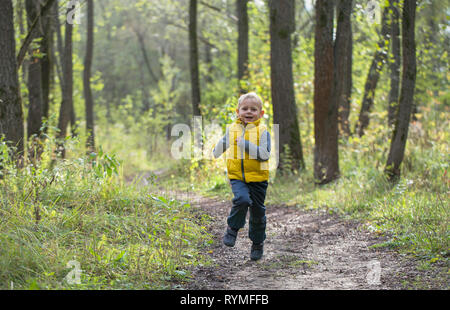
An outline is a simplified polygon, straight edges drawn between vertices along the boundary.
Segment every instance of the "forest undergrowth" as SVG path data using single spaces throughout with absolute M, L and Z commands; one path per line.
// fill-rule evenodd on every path
M 139 139 L 124 135 L 118 130 L 103 138 L 106 151 L 101 146 L 97 153 L 83 154 L 82 136 L 67 139 L 65 143 L 69 156 L 63 160 L 54 158 L 55 142 L 49 138 L 44 144 L 40 161 L 30 160 L 20 169 L 10 160 L 7 148 L 3 142 L 1 152 L 3 167 L 1 182 L 0 286 L 4 289 L 103 289 L 175 288 L 190 278 L 189 267 L 208 264 L 208 259 L 200 254 L 212 241 L 207 229 L 208 217 L 188 202 L 169 198 L 168 191 L 190 192 L 227 201 L 232 199 L 222 160 L 173 160 L 163 155 L 169 152 L 170 143 L 160 141 L 158 153 L 148 153 L 138 147 Z M 448 197 L 449 190 L 448 165 L 448 131 L 436 130 L 432 137 L 425 134 L 426 128 L 422 131 L 412 130 L 400 181 L 392 183 L 386 179 L 383 169 L 386 154 L 380 146 L 387 144 L 384 138 L 374 139 L 379 133 L 341 141 L 341 177 L 333 183 L 323 186 L 315 185 L 311 169 L 275 177 L 272 172 L 266 205 L 285 205 L 290 208 L 319 209 L 350 219 L 360 220 L 369 231 L 389 237 L 388 241 L 371 247 L 387 247 L 412 255 L 421 261 L 421 268 L 432 268 L 435 263 L 448 265 L 449 218 Z M 110 147 L 116 139 L 128 142 L 127 147 L 115 150 Z M 312 165 L 312 151 L 306 149 L 306 166 Z M 442 118 L 442 127 L 449 124 Z

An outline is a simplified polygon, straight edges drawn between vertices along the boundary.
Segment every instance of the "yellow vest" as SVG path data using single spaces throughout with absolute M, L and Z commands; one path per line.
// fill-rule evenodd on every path
M 260 124 L 260 119 L 254 122 L 250 122 L 244 128 L 244 124 L 237 118 L 236 122 L 229 126 L 229 147 L 226 152 L 227 171 L 229 179 L 235 179 L 247 182 L 258 182 L 267 181 L 269 178 L 269 165 L 268 161 L 260 161 L 256 159 L 256 154 L 250 154 L 237 145 L 236 138 L 242 137 L 252 143 L 259 146 L 261 134 L 267 129 L 265 125 Z

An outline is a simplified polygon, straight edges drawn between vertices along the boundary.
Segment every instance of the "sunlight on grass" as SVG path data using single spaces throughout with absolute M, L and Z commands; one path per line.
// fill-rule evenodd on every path
M 0 193 L 0 212 L 2 220 L 0 226 L 0 286 L 4 289 L 13 287 L 19 289 L 63 289 L 67 288 L 86 289 L 168 288 L 189 278 L 189 266 L 208 263 L 199 253 L 200 249 L 210 243 L 210 237 L 205 227 L 206 218 L 197 215 L 189 203 L 154 195 L 146 188 L 124 183 L 118 175 L 118 166 L 110 165 L 115 156 L 98 154 L 95 165 L 86 156 L 54 163 L 45 152 L 39 166 L 28 165 L 26 169 L 18 170 L 11 164 L 5 168 Z M 65 280 L 70 270 L 67 265 L 70 260 L 79 262 L 81 270 L 80 283 L 70 284 Z

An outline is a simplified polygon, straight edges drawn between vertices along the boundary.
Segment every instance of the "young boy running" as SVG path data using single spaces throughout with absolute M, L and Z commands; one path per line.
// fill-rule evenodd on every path
M 234 247 L 239 229 L 244 228 L 247 211 L 249 210 L 249 238 L 253 242 L 250 255 L 251 260 L 259 260 L 263 254 L 263 244 L 266 237 L 266 219 L 264 202 L 268 185 L 269 173 L 268 161 L 270 156 L 270 135 L 265 126 L 259 122 L 264 114 L 261 98 L 253 92 L 240 96 L 236 110 L 237 119 L 234 123 L 228 126 L 224 137 L 218 142 L 213 151 L 214 157 L 217 158 L 226 151 L 227 172 L 234 197 L 232 201 L 232 207 L 227 220 L 228 226 L 222 242 L 227 246 Z

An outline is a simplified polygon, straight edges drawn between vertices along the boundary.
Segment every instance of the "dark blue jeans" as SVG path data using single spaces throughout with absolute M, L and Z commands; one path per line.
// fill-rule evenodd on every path
M 238 180 L 230 180 L 231 185 L 234 196 L 232 200 L 232 207 L 229 215 L 227 219 L 227 222 L 230 227 L 236 230 L 244 227 L 248 209 L 250 211 L 249 224 L 249 238 L 255 243 L 262 243 L 266 238 L 265 229 L 266 231 L 266 217 L 265 213 L 266 209 L 264 204 L 268 183 L 267 181 L 261 182 L 252 182 L 248 183 Z

